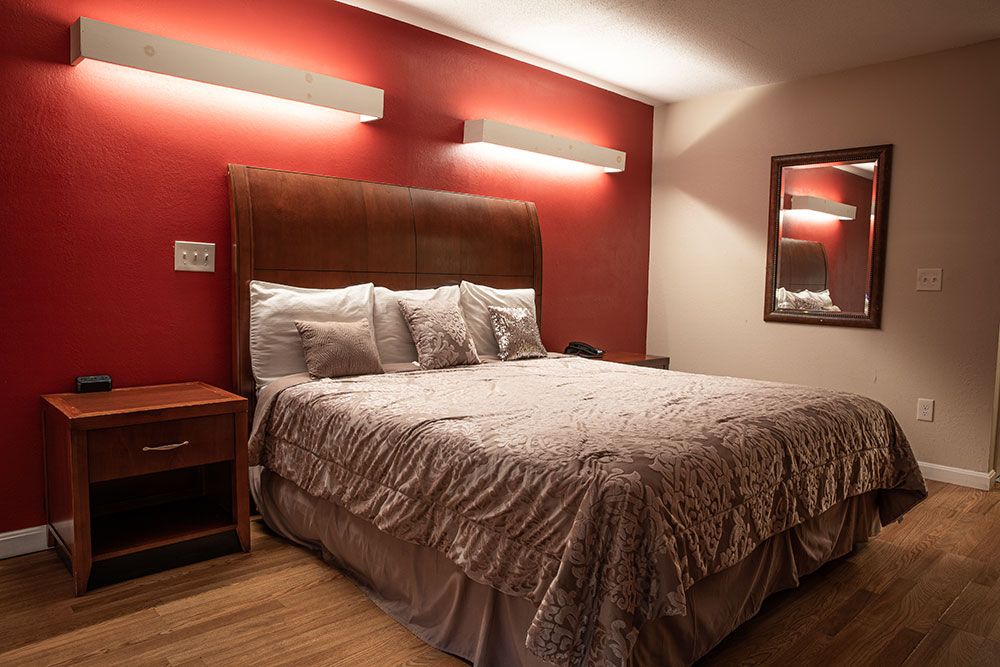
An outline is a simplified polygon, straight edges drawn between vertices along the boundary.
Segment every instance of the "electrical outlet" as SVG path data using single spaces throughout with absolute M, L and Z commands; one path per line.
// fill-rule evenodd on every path
M 938 268 L 931 268 L 927 269 L 917 269 L 917 283 L 916 287 L 917 291 L 942 291 L 942 269 Z
M 917 420 L 931 422 L 934 418 L 934 400 L 930 399 L 918 398 L 917 405 Z
M 214 243 L 175 241 L 174 248 L 174 271 L 215 272 L 215 247 Z

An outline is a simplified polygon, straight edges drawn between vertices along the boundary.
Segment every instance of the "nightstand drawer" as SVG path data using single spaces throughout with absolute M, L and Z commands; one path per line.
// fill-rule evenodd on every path
M 232 414 L 219 415 L 95 430 L 87 432 L 89 480 L 94 482 L 205 464 L 234 458 L 234 423 Z

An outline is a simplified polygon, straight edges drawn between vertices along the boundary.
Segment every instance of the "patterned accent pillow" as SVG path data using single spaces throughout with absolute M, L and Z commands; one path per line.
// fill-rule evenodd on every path
M 453 301 L 399 299 L 398 303 L 417 350 L 419 364 L 422 369 L 433 369 L 454 366 L 480 363 L 476 348 L 469 334 L 458 303 Z
M 488 311 L 491 319 L 493 331 L 499 348 L 498 356 L 503 361 L 547 357 L 547 352 L 541 341 L 535 315 L 530 309 L 523 307 L 506 307 L 488 306 Z
M 296 320 L 294 324 L 301 338 L 306 365 L 311 377 L 316 378 L 335 377 L 383 373 L 371 327 L 367 319 L 350 322 L 313 322 Z

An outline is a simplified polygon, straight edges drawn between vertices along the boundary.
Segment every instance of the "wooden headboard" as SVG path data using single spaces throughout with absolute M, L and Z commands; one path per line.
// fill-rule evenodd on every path
M 307 287 L 333 288 L 368 282 L 394 289 L 426 288 L 458 283 L 463 279 L 500 288 L 534 288 L 539 322 L 541 317 L 542 271 L 541 237 L 534 203 L 231 164 L 229 168 L 233 255 L 233 373 L 235 390 L 253 403 L 256 394 L 249 356 L 249 281 L 254 279 Z
M 824 245 L 819 242 L 788 238 L 782 238 L 779 242 L 778 274 L 777 287 L 783 287 L 792 292 L 798 292 L 803 290 L 820 291 L 828 288 L 828 265 Z

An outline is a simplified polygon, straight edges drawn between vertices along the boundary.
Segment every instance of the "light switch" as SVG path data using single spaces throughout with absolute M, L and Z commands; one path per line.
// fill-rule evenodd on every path
M 922 268 L 917 270 L 917 291 L 942 291 L 942 269 L 938 268 Z
M 175 241 L 174 248 L 174 271 L 215 272 L 215 247 L 214 243 Z

